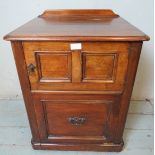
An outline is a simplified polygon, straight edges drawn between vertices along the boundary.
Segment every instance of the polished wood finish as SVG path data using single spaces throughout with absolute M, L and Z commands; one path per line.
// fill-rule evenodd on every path
M 90 16 L 90 17 L 95 16 L 99 16 L 114 17 L 118 17 L 118 15 L 113 12 L 114 11 L 108 9 L 106 10 L 97 10 L 93 9 L 89 10 L 90 9 L 86 10 L 86 9 L 81 10 L 83 9 L 79 10 L 49 10 L 43 11 L 45 12 L 41 15 L 40 16 L 40 17 L 44 17 L 59 16 L 88 16 L 86 17 Z
M 38 53 L 40 52 L 36 53 L 37 56 L 36 63 L 37 61 L 38 75 L 41 82 L 54 81 L 66 81 L 64 80 L 70 81 L 71 75 L 71 54 L 58 52 L 59 53 L 49 53 L 51 52 L 44 53 L 46 52 Z
M 149 40 L 149 37 L 125 21 L 111 10 L 47 10 L 41 16 L 4 37 L 7 40 L 11 40 L 12 47 L 26 107 L 32 133 L 32 145 L 34 149 L 68 150 L 99 151 L 121 151 L 123 147 L 123 132 L 136 73 L 143 40 Z M 70 44 L 80 44 L 80 46 L 72 48 Z
M 138 41 L 149 40 L 149 37 L 139 30 L 111 11 L 107 10 L 56 10 L 50 10 L 52 11 L 47 11 L 42 15 L 39 17 L 34 19 L 16 30 L 5 36 L 6 41 L 7 40 L 42 40 L 40 41 L 46 40 L 50 40 L 56 41 L 54 40 L 65 41 Z
M 44 139 L 44 142 L 60 142 L 65 141 L 63 142 L 86 143 L 94 143 L 106 141 L 110 141 L 110 134 L 107 129 L 112 128 L 111 123 L 110 116 L 115 115 L 118 110 L 117 106 L 114 110 L 115 104 L 119 104 L 119 100 L 118 96 L 107 96 L 95 95 L 91 98 L 90 95 L 69 95 L 61 96 L 61 101 L 59 95 L 54 95 L 50 94 L 44 95 L 40 95 L 38 98 L 38 94 L 35 95 L 33 95 L 35 103 L 34 103 L 36 111 L 36 115 L 38 122 L 40 135 L 42 135 L 42 139 Z M 85 119 L 85 123 L 78 125 L 74 125 L 69 122 L 69 117 L 81 117 Z M 57 117 L 61 115 L 63 117 Z
M 32 134 L 32 140 L 34 141 L 38 141 L 40 140 L 38 131 L 37 126 L 37 121 L 35 115 L 35 110 L 33 105 L 31 101 L 32 101 L 32 95 L 30 90 L 29 77 L 28 79 L 27 69 L 24 59 L 24 54 L 22 44 L 23 43 L 18 41 L 14 41 L 12 42 L 11 43 L 13 52 L 15 60 L 18 73 L 21 87 L 25 103 L 25 105 L 28 115 L 30 125 Z M 18 61 L 18 60 L 22 60 L 23 61 Z
M 123 91 L 124 87 L 126 73 L 127 71 L 129 51 L 130 44 L 127 42 L 117 42 L 113 43 L 109 42 L 101 43 L 103 42 L 82 42 L 82 49 L 78 51 L 79 50 L 71 50 L 70 47 L 71 42 L 30 42 L 28 41 L 23 43 L 25 58 L 27 66 L 30 64 L 35 64 L 33 65 L 38 66 L 32 74 L 29 74 L 29 77 L 31 85 L 31 89 L 34 90 L 40 89 L 41 90 L 98 90 L 111 91 L 109 90 L 118 91 Z M 41 59 L 36 58 L 41 54 L 44 55 L 44 60 L 41 64 Z M 39 76 L 44 74 L 43 70 L 46 70 L 46 77 Z M 62 73 L 65 74 L 61 78 L 57 76 Z M 55 79 L 51 78 L 55 75 Z M 44 67 L 46 63 L 46 68 Z M 49 58 L 51 61 L 50 63 Z
M 82 77 L 82 67 L 81 63 L 82 65 L 81 55 L 81 51 L 75 51 L 75 49 L 72 53 L 72 83 L 79 82 L 81 82 L 82 78 L 81 75 Z

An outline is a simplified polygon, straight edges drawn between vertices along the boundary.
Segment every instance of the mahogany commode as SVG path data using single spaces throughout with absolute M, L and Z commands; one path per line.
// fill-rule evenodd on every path
M 4 37 L 5 40 L 10 40 L 12 47 L 26 107 L 32 134 L 32 145 L 34 149 L 70 150 L 114 151 L 121 151 L 123 146 L 123 142 L 122 138 L 128 109 L 133 86 L 143 41 L 149 40 L 149 37 L 110 10 L 46 10 L 43 14 Z

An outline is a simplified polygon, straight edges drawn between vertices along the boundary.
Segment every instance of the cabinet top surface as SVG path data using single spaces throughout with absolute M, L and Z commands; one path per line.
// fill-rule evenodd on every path
M 141 31 L 116 14 L 111 10 L 47 10 L 41 15 L 15 30 L 10 33 L 3 38 L 6 40 L 59 40 L 66 41 L 64 40 L 73 41 L 142 41 L 149 40 L 149 37 Z

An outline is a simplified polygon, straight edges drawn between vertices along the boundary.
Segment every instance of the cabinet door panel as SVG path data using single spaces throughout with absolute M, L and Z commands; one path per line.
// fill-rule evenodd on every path
M 32 90 L 40 90 L 67 91 L 65 90 L 72 91 L 90 91 L 88 90 L 97 91 L 110 91 L 117 92 L 121 93 L 123 91 L 125 84 L 125 79 L 128 66 L 129 53 L 130 45 L 129 43 L 119 42 L 85 42 L 81 43 L 83 49 L 79 50 L 70 50 L 70 42 L 46 42 L 24 42 L 23 45 L 26 63 L 28 67 L 31 63 L 36 67 L 30 75 L 29 73 L 29 78 Z
M 23 43 L 25 58 L 27 66 L 28 68 L 30 64 L 33 64 L 35 67 L 34 71 L 29 73 L 29 77 L 32 90 L 35 86 L 33 85 L 37 84 L 38 85 L 42 83 L 44 84 L 56 82 L 71 82 L 71 63 L 72 65 L 71 60 L 72 60 L 71 51 L 67 50 L 65 50 L 65 48 L 63 44 L 60 46 L 59 47 L 57 43 L 45 44 L 43 42 L 43 46 L 42 47 L 42 43 L 35 44 L 27 42 L 25 43 Z M 57 49 L 56 47 L 57 44 Z
M 84 53 L 83 56 L 82 61 L 83 59 L 83 82 L 87 81 L 94 82 L 113 82 L 114 80 L 116 69 L 117 57 L 117 53 L 103 54 L 105 53 Z
M 100 83 L 100 85 L 104 85 L 108 86 L 112 85 L 114 89 L 117 87 L 123 87 L 123 85 L 125 81 L 125 77 L 128 65 L 129 51 L 129 44 L 123 43 L 117 43 L 112 42 L 112 43 L 105 42 L 103 43 L 94 43 L 96 44 L 91 43 L 87 43 L 82 51 L 82 67 L 83 71 L 82 75 L 82 82 L 96 83 Z
M 38 67 L 39 78 L 41 82 L 58 82 L 62 81 L 67 82 L 65 81 L 70 81 L 71 77 L 71 55 L 70 53 L 52 52 L 36 52 L 36 62 Z

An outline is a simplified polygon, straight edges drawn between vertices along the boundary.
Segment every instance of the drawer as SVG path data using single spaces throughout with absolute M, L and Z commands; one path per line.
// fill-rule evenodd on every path
M 76 101 L 54 101 L 56 102 L 49 101 L 45 101 L 44 103 L 44 107 L 48 124 L 48 131 L 49 135 L 64 136 L 87 136 L 85 135 L 92 136 L 102 136 L 104 129 L 105 126 L 107 122 L 104 120 L 108 119 L 106 118 L 109 114 L 109 109 L 108 107 L 104 105 L 102 101 L 95 101 L 100 103 L 96 104 L 90 103 L 94 101 L 79 101 L 77 104 Z
M 23 44 L 24 52 L 32 91 L 33 90 L 95 90 L 122 91 L 124 87 L 126 71 L 127 71 L 128 63 L 129 43 L 117 42 L 81 42 L 81 49 L 77 50 L 71 50 L 70 46 L 73 42 L 24 42 Z
M 63 142 L 64 140 L 68 142 L 90 143 L 102 143 L 108 141 L 113 137 L 112 133 L 113 127 L 115 123 L 113 117 L 117 118 L 118 111 L 119 105 L 118 98 L 114 97 L 108 97 L 94 96 L 94 99 L 89 99 L 85 96 L 81 95 L 81 97 L 74 95 L 71 100 L 69 96 L 62 97 L 60 101 L 60 97 L 56 96 L 52 99 L 52 97 L 45 97 L 41 99 L 34 100 L 34 105 L 40 133 L 41 140 L 44 142 Z

